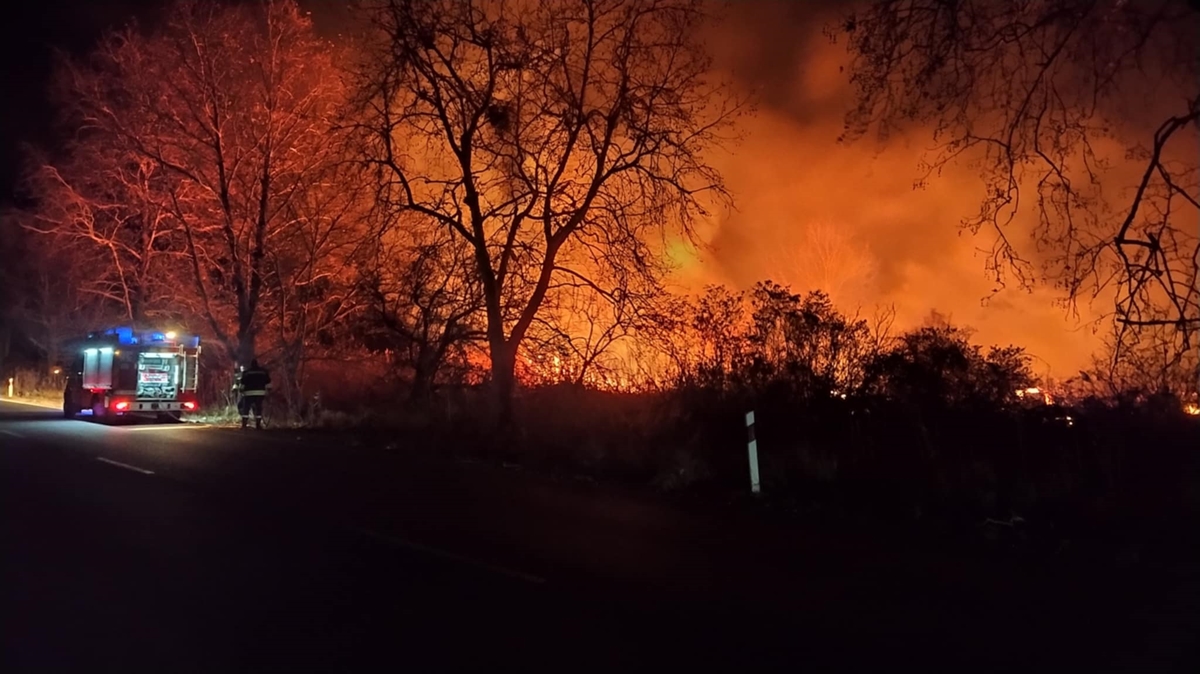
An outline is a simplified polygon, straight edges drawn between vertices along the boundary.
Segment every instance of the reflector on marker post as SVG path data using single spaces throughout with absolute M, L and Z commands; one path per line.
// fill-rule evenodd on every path
M 755 429 L 755 412 L 752 410 L 746 413 L 745 418 L 748 436 L 748 456 L 750 475 L 752 493 L 759 494 L 761 489 L 757 450 L 757 445 Z

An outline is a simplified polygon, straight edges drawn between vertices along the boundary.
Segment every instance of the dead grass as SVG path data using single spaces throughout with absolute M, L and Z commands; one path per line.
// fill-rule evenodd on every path
M 217 426 L 235 426 L 240 425 L 240 417 L 235 407 L 230 406 L 207 409 L 197 413 L 190 413 L 182 415 L 183 420 L 190 423 L 200 423 Z

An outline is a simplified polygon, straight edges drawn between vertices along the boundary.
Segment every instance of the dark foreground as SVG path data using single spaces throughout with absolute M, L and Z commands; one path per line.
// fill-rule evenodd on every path
M 875 671 L 885 669 L 967 671 L 1193 671 L 1200 662 L 1200 570 L 1182 554 L 1145 555 L 1136 563 L 1087 567 L 1034 566 L 933 552 L 854 531 L 824 532 L 771 524 L 741 515 L 703 515 L 637 495 L 407 455 L 402 445 L 385 454 L 354 449 L 345 439 L 179 426 L 106 426 L 58 419 L 52 411 L 0 402 L 0 671 L 150 671 L 161 672 L 449 670 L 722 670 Z

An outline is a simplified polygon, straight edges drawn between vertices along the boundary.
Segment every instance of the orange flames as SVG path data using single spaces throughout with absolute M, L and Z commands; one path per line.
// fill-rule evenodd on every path
M 1046 391 L 1039 387 L 1029 387 L 1022 389 L 1018 389 L 1016 392 L 1017 397 L 1022 399 L 1034 401 L 1040 401 L 1046 405 L 1050 405 L 1054 404 L 1054 397 L 1050 392 Z

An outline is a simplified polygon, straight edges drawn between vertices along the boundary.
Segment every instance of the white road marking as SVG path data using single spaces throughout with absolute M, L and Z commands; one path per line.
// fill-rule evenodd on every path
M 4 398 L 0 398 L 0 402 L 16 404 L 41 408 L 57 410 L 61 411 L 62 407 L 61 405 L 53 405 L 42 403 L 28 401 L 12 398 L 2 397 Z
M 168 425 L 156 425 L 125 427 L 120 427 L 123 432 L 138 432 L 168 430 L 191 429 L 202 429 L 213 428 L 209 425 L 184 423 L 186 424 Z
M 14 437 L 21 438 L 25 437 L 24 435 L 15 431 L 9 430 L 0 430 L 0 434 L 6 435 Z
M 506 576 L 534 584 L 542 584 L 546 582 L 545 578 L 536 575 L 491 564 L 457 554 L 404 539 L 379 533 L 370 529 L 359 527 L 351 527 L 356 533 L 393 547 L 404 549 L 479 569 L 490 573 Z
M 149 470 L 103 457 L 96 457 L 98 461 L 102 462 L 146 475 L 152 475 L 155 473 Z

